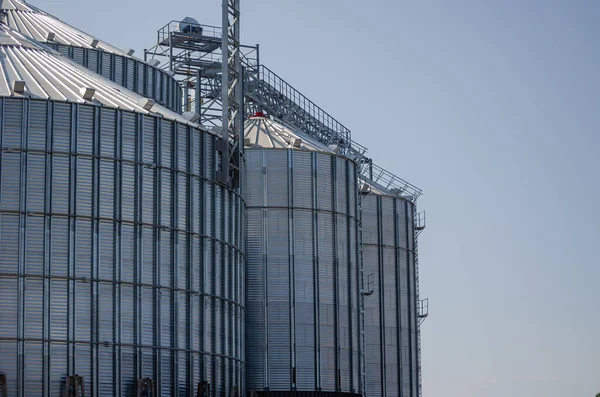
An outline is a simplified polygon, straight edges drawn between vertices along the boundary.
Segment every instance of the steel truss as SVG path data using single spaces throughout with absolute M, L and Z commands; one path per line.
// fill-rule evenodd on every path
M 145 51 L 145 61 L 156 64 L 160 63 L 180 82 L 184 92 L 182 113 L 190 119 L 220 134 L 223 139 L 219 148 L 219 181 L 234 187 L 239 187 L 240 162 L 243 150 L 240 140 L 243 133 L 243 94 L 244 76 L 250 79 L 255 72 L 258 61 L 258 46 L 242 46 L 239 40 L 239 0 L 227 0 L 223 5 L 223 29 L 219 27 L 199 24 L 188 17 L 183 21 L 172 21 L 157 31 L 157 45 Z M 227 86 L 227 90 L 222 90 L 223 85 Z
M 224 0 L 223 5 L 223 28 L 199 24 L 192 20 L 171 22 L 159 30 L 157 44 L 145 53 L 145 59 L 166 61 L 163 65 L 181 82 L 185 95 L 183 112 L 198 122 L 221 133 L 222 137 L 220 177 L 221 182 L 238 186 L 243 150 L 243 119 L 259 112 L 267 114 L 285 125 L 303 132 L 329 147 L 334 152 L 354 160 L 358 164 L 363 193 L 368 193 L 372 187 L 415 203 L 422 193 L 420 189 L 376 164 L 366 155 L 367 149 L 352 140 L 350 130 L 260 62 L 259 46 L 247 46 L 240 43 L 239 19 L 240 15 L 239 0 Z M 418 257 L 416 253 L 415 259 L 418 317 L 418 389 L 417 394 L 421 396 L 421 372 L 420 325 L 427 315 L 427 300 L 420 301 L 418 293 Z M 425 224 L 419 214 L 415 227 L 415 251 L 417 251 L 417 239 Z M 365 364 L 363 360 L 360 368 L 363 387 L 365 383 Z M 361 333 L 361 346 L 364 352 L 364 333 Z M 364 306 L 361 310 L 361 323 L 364 323 Z M 360 224 L 358 232 L 362 241 L 362 228 Z M 361 212 L 361 200 L 359 196 L 358 207 Z M 221 90 L 224 85 L 228 90 Z
M 243 134 L 244 112 L 243 103 L 244 99 L 243 84 L 243 76 L 240 52 L 240 0 L 228 0 L 223 2 L 222 61 L 222 87 L 221 91 L 222 111 L 222 137 L 223 141 L 220 180 L 224 183 L 239 187 L 239 179 L 241 171 L 241 153 L 243 149 L 242 138 Z

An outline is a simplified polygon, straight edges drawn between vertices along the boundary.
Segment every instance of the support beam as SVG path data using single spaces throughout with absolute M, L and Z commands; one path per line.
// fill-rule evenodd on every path
M 239 185 L 238 182 L 240 167 L 242 146 L 240 142 L 243 131 L 243 92 L 242 71 L 240 53 L 240 0 L 223 0 L 222 47 L 222 111 L 222 130 L 223 148 L 221 160 L 221 182 L 235 187 Z

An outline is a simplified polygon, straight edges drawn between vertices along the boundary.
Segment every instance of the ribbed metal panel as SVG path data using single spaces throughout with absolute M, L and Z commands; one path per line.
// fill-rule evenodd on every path
M 0 119 L 0 330 L 0 371 L 7 374 L 9 396 L 58 396 L 64 393 L 66 375 L 84 375 L 86 392 L 93 396 L 134 395 L 137 380 L 145 376 L 155 380 L 160 396 L 195 395 L 197 382 L 206 381 L 223 394 L 235 387 L 245 390 L 243 338 L 244 321 L 241 234 L 243 201 L 238 194 L 214 182 L 214 134 L 158 117 L 88 105 L 0 97 L 0 115 L 11 115 Z
M 414 208 L 412 203 L 400 198 L 375 194 L 369 194 L 362 198 L 363 258 L 365 279 L 373 280 L 374 293 L 365 300 L 366 379 L 367 378 L 366 392 L 368 396 L 393 397 L 417 397 L 417 361 L 416 338 L 417 322 L 415 284 L 413 216 Z
M 125 65 L 126 59 L 122 57 L 118 56 L 113 56 L 112 62 L 114 65 L 114 69 L 112 73 L 114 79 L 113 81 L 118 84 L 124 86 L 126 85 Z
M 299 150 L 247 148 L 245 152 L 246 162 L 246 245 L 247 289 L 246 293 L 247 323 L 246 356 L 248 364 L 248 389 L 259 391 L 313 391 L 353 393 L 362 393 L 357 365 L 360 354 L 358 342 L 359 334 L 358 319 L 359 269 L 357 265 L 357 224 L 355 164 L 334 154 Z

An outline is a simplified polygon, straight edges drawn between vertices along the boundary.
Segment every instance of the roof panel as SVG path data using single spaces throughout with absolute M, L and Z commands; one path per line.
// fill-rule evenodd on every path
M 12 28 L 21 32 L 40 42 L 45 43 L 51 42 L 65 45 L 76 46 L 84 48 L 97 48 L 107 52 L 129 57 L 126 52 L 105 42 L 66 23 L 48 13 L 21 0 L 0 0 L 0 10 L 4 11 L 7 15 L 6 23 Z M 48 37 L 48 33 L 54 33 L 54 40 L 49 42 Z M 98 41 L 97 47 L 91 46 L 94 40 Z
M 74 102 L 75 103 L 89 103 L 147 114 L 159 114 L 166 118 L 197 126 L 182 116 L 162 106 L 156 104 L 148 111 L 144 109 L 143 105 L 148 99 L 129 90 L 97 74 L 92 72 L 45 46 L 38 44 L 22 34 L 10 28 L 5 24 L 0 23 L 0 96 L 28 96 L 32 98 Z M 84 100 L 81 93 L 81 88 L 91 88 L 96 91 L 92 102 Z M 13 92 L 13 85 L 15 81 L 24 81 L 26 88 L 25 93 Z
M 323 144 L 306 134 L 292 129 L 278 122 L 266 117 L 260 116 L 253 117 L 246 121 L 244 134 L 246 147 L 250 148 L 254 147 L 276 149 L 289 149 L 319 151 L 332 153 L 332 150 Z

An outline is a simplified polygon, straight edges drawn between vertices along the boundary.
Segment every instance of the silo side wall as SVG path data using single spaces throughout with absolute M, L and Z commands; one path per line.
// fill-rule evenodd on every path
M 370 194 L 362 198 L 363 242 L 363 259 L 365 280 L 372 280 L 374 293 L 365 299 L 366 383 L 366 392 L 369 397 L 418 396 L 417 387 L 417 355 L 416 341 L 417 321 L 415 283 L 414 220 L 414 207 L 412 203 L 399 198 Z
M 362 391 L 359 373 L 360 353 L 359 344 L 359 288 L 357 196 L 356 167 L 354 163 L 337 156 L 319 152 L 267 149 L 246 149 L 246 187 L 247 221 L 246 237 L 247 271 L 247 340 L 248 390 L 293 391 L 335 391 L 349 393 Z
M 215 135 L 162 118 L 95 106 L 0 97 L 0 312 L 0 371 L 7 374 L 8 396 L 63 396 L 66 376 L 76 374 L 84 377 L 87 395 L 118 396 L 135 395 L 137 380 L 147 377 L 154 379 L 159 396 L 195 395 L 197 382 L 208 381 L 220 395 L 235 388 L 245 389 L 242 231 L 244 215 L 241 196 L 215 182 Z
M 177 80 L 162 70 L 138 60 L 98 50 L 52 43 L 44 43 L 77 63 L 98 74 L 128 89 L 146 97 L 153 99 L 158 103 L 178 113 L 182 112 L 183 91 Z

